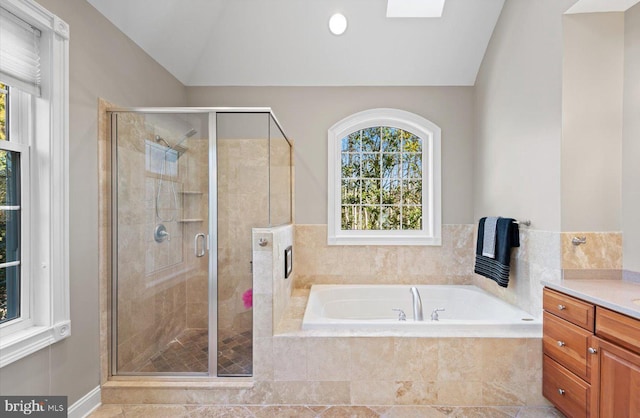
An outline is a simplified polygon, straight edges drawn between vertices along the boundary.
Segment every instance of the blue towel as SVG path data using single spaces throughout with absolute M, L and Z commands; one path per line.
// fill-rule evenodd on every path
M 513 218 L 499 218 L 496 225 L 495 254 L 495 258 L 493 259 L 482 255 L 482 251 L 484 242 L 484 227 L 486 218 L 481 218 L 479 222 L 478 233 L 478 237 L 476 249 L 476 258 L 474 272 L 495 281 L 500 287 L 508 287 L 511 252 L 511 248 L 515 247 L 519 247 L 519 229 Z

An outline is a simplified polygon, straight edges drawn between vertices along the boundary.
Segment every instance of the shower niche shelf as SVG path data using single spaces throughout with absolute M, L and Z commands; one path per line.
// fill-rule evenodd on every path
M 178 219 L 177 222 L 180 223 L 200 223 L 204 221 L 200 216 L 199 210 L 197 208 L 201 205 L 197 203 L 204 194 L 204 192 L 196 190 L 183 190 L 179 192 L 183 197 L 183 204 L 184 218 Z

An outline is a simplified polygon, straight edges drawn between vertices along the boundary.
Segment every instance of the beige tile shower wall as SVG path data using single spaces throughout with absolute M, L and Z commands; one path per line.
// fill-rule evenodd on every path
M 561 234 L 562 246 L 562 265 L 563 269 L 589 269 L 618 270 L 622 270 L 622 233 L 618 232 L 564 232 Z M 581 245 L 573 245 L 571 240 L 575 237 L 586 237 L 586 243 Z
M 231 330 L 238 332 L 250 330 L 252 326 L 251 310 L 244 307 L 242 294 L 252 287 L 252 244 L 251 240 L 252 228 L 268 225 L 269 155 L 267 139 L 218 139 L 217 145 L 218 163 L 218 326 L 220 331 Z
M 327 246 L 327 225 L 295 225 L 296 256 L 296 287 L 306 288 L 314 284 L 359 284 L 363 283 L 392 284 L 470 284 L 472 279 L 475 245 L 473 239 L 474 225 L 443 225 L 442 246 Z
M 512 249 L 510 277 L 508 288 L 501 288 L 492 280 L 479 275 L 474 275 L 473 284 L 526 311 L 538 317 L 542 316 L 542 287 L 541 280 L 552 282 L 560 282 L 562 275 L 560 240 L 561 233 L 535 230 L 524 227 L 520 227 L 520 246 Z
M 195 137 L 185 140 L 187 151 L 181 158 L 181 167 L 184 171 L 183 179 L 182 208 L 182 220 L 188 220 L 182 223 L 183 233 L 183 246 L 185 253 L 185 261 L 187 266 L 186 285 L 186 328 L 208 328 L 208 257 L 195 257 L 194 238 L 197 233 L 207 234 L 209 229 L 208 221 L 209 199 L 209 142 L 207 138 L 199 138 Z
M 177 221 L 179 212 L 173 204 L 173 220 L 164 223 L 173 239 L 158 243 L 153 240 L 153 229 L 157 223 L 155 207 L 159 181 L 157 176 L 145 170 L 145 139 L 154 137 L 154 129 L 146 124 L 142 114 L 119 114 L 118 119 L 118 224 L 117 228 L 118 250 L 117 292 L 118 304 L 118 370 L 123 371 L 134 371 L 153 354 L 183 331 L 186 326 L 186 287 L 184 276 L 185 267 L 182 240 L 182 230 Z M 165 201 L 172 196 L 161 196 Z

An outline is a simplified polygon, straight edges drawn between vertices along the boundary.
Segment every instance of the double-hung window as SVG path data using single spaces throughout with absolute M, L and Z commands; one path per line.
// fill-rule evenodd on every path
M 440 206 L 440 129 L 433 123 L 415 114 L 395 109 L 374 109 L 355 114 L 342 120 L 328 130 L 328 244 L 334 245 L 441 245 Z
M 28 263 L 24 264 L 23 260 L 28 258 L 28 243 L 22 239 L 23 235 L 28 236 L 29 216 L 23 210 L 24 204 L 28 207 L 29 185 L 29 146 L 11 137 L 19 130 L 11 128 L 9 113 L 10 109 L 14 111 L 22 111 L 14 106 L 10 106 L 11 99 L 9 86 L 0 82 L 0 324 L 11 325 L 12 321 L 18 321 L 23 317 L 22 312 L 29 312 L 29 280 L 22 280 L 23 275 L 28 277 Z
M 32 0 L 3 0 L 0 4 L 0 368 L 70 335 L 68 238 L 68 25 Z

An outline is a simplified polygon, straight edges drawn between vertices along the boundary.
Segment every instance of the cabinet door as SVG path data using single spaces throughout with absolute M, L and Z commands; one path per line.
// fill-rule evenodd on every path
M 594 394 L 600 394 L 593 401 L 598 404 L 591 406 L 597 408 L 599 418 L 635 418 L 640 417 L 640 356 L 620 347 L 598 338 L 594 338 L 594 345 L 598 352 L 598 358 L 593 366 L 592 375 L 598 387 L 592 388 Z

